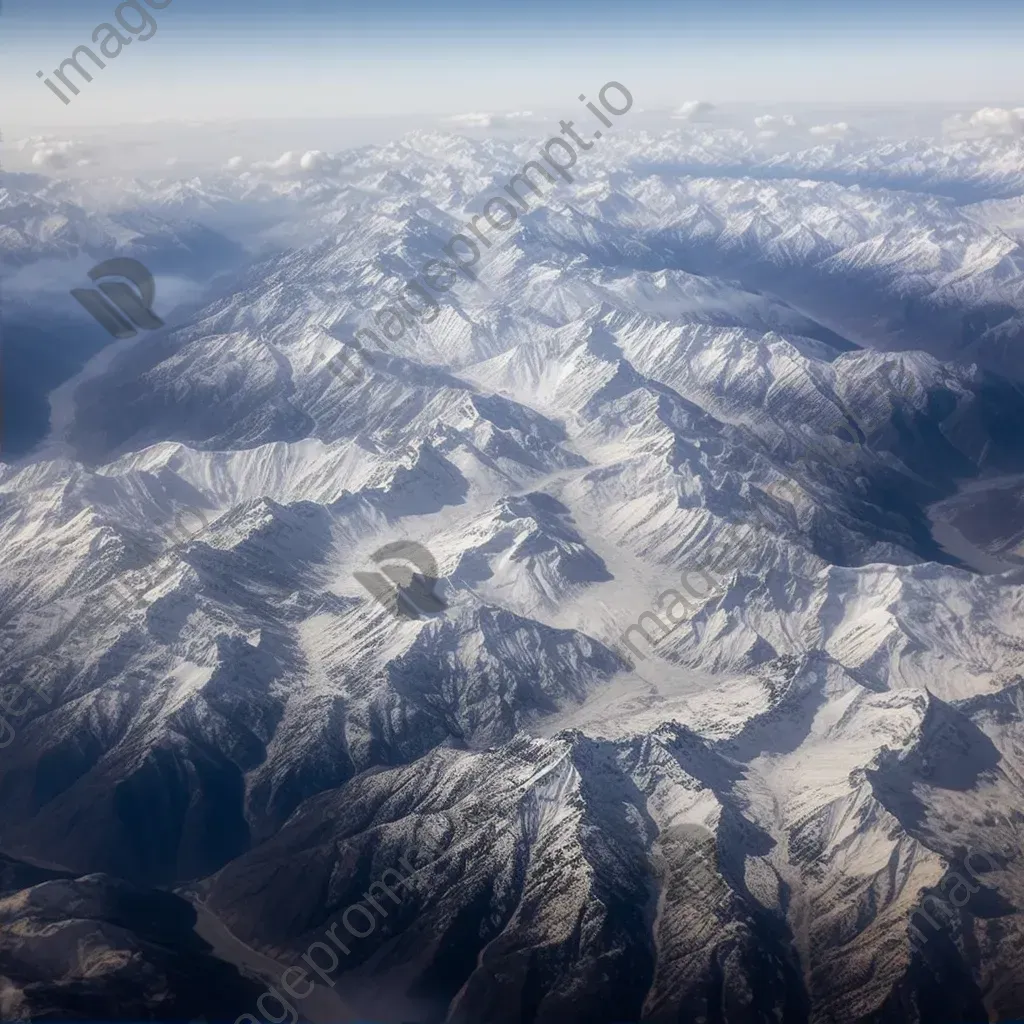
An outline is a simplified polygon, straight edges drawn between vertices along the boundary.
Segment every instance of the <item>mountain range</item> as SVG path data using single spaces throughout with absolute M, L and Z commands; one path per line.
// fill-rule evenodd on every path
M 71 376 L 27 381 L 49 403 L 45 431 L 0 466 L 0 679 L 14 736 L 0 752 L 0 1002 L 6 1019 L 236 1019 L 298 957 L 401 856 L 415 851 L 420 883 L 349 955 L 333 993 L 362 1017 L 442 1024 L 979 1021 L 1024 1016 L 1024 879 L 1019 854 L 1024 816 L 1024 364 L 1023 143 L 846 140 L 770 157 L 738 132 L 689 127 L 609 138 L 463 282 L 441 299 L 441 314 L 374 352 L 356 381 L 323 371 L 371 314 L 440 249 L 474 204 L 522 166 L 526 144 L 425 132 L 331 156 L 311 171 L 212 169 L 203 179 L 87 182 L 0 173 L 7 344 L 27 362 L 59 342 Z M 202 283 L 202 295 L 163 313 L 166 329 L 67 357 L 77 337 L 70 300 L 16 287 L 33 266 L 116 255 Z M 355 580 L 385 543 L 422 544 L 436 560 L 443 613 L 397 618 Z M 916 942 L 920 908 L 973 850 L 987 861 L 974 892 Z M 699 570 L 720 583 L 675 613 L 681 581 Z M 628 649 L 622 634 L 654 613 L 673 627 Z M 340 1019 L 308 1005 L 303 1020 Z

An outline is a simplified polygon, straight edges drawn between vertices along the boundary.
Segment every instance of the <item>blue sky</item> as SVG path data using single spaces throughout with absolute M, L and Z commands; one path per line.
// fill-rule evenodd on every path
M 904 0 L 811 3 L 807 0 L 520 0 L 505 2 L 375 0 L 371 3 L 321 0 L 175 0 L 153 15 L 159 27 L 153 39 L 126 47 L 66 109 L 35 76 L 37 70 L 52 71 L 78 44 L 89 44 L 96 25 L 113 20 L 113 0 L 4 0 L 0 20 L 2 121 L 66 126 L 169 118 L 194 119 L 278 116 L 379 116 L 396 114 L 557 108 L 610 79 L 621 79 L 647 107 L 675 104 L 687 99 L 866 102 L 948 101 L 1024 103 L 1024 4 L 1018 2 L 927 3 Z

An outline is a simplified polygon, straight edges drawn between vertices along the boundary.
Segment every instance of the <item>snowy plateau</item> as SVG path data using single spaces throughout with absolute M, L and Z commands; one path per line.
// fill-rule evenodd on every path
M 782 149 L 751 132 L 683 124 L 661 132 L 623 129 L 600 143 L 481 259 L 478 282 L 463 280 L 351 381 L 322 372 L 371 318 L 536 151 L 536 140 L 418 130 L 387 144 L 213 168 L 185 178 L 0 172 L 0 251 L 9 437 L 0 471 L 0 680 L 8 732 L 0 757 L 0 1018 L 236 1019 L 387 870 L 411 855 L 419 881 L 297 1011 L 315 1024 L 358 1019 L 454 1024 L 977 1022 L 1024 1017 L 1024 145 L 1019 138 L 814 140 Z M 66 294 L 92 264 L 117 255 L 142 260 L 158 278 L 190 281 L 162 330 L 111 344 Z M 381 546 L 415 541 L 436 558 L 444 612 L 419 619 L 394 617 L 355 581 Z M 652 611 L 674 626 L 631 656 L 620 635 Z M 680 605 L 680 582 L 699 569 L 721 585 Z M 79 276 L 48 293 L 38 282 L 71 265 Z M 183 539 L 175 526 L 189 513 L 201 527 Z

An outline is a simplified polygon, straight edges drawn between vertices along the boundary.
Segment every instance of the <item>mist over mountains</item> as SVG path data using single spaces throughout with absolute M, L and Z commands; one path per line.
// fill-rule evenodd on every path
M 480 261 L 478 275 L 439 298 L 440 315 L 388 341 L 354 381 L 325 371 L 369 313 L 387 302 L 537 147 L 501 132 L 414 131 L 386 144 L 213 167 L 188 178 L 57 177 L 0 171 L 6 387 L 22 390 L 0 472 L 0 684 L 11 735 L 0 751 L 0 1001 L 4 1019 L 236 1019 L 298 957 L 399 858 L 416 850 L 419 883 L 346 958 L 335 984 L 296 1008 L 303 1021 L 362 1017 L 433 1024 L 979 1021 L 1023 1016 L 1024 528 L 1024 146 L 1019 137 L 767 139 L 729 125 L 611 132 Z M 165 329 L 112 344 L 67 295 L 92 263 L 116 255 L 142 260 L 155 274 Z M 355 580 L 386 543 L 420 543 L 435 559 L 444 610 L 418 619 L 394 616 Z M 987 863 L 963 903 L 949 879 L 973 850 Z M 721 587 L 680 603 L 680 577 L 694 569 L 713 573 Z M 621 634 L 636 622 L 652 630 L 632 657 Z M 935 927 L 918 910 L 930 894 Z

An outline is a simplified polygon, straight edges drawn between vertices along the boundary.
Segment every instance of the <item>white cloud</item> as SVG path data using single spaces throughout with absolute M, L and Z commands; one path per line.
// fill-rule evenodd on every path
M 758 130 L 756 134 L 759 139 L 765 140 L 778 139 L 786 144 L 792 144 L 806 139 L 808 135 L 818 138 L 838 139 L 859 134 L 858 130 L 847 122 L 841 121 L 807 126 L 803 124 L 792 114 L 777 115 L 773 114 L 763 114 L 753 118 L 753 123 Z
M 301 174 L 329 174 L 338 167 L 338 159 L 320 150 L 303 151 L 286 151 L 274 161 L 259 161 L 251 164 L 251 170 L 271 171 L 286 176 L 297 176 Z M 233 156 L 226 162 L 226 169 L 234 171 L 245 170 L 245 160 L 239 156 Z
M 299 161 L 299 166 L 301 170 L 309 172 L 324 172 L 330 170 L 334 163 L 333 159 L 323 152 L 319 150 L 312 150 L 303 154 Z
M 66 156 L 58 151 L 50 149 L 39 149 L 33 155 L 31 159 L 31 163 L 33 167 L 51 170 L 63 169 L 68 166 L 68 160 Z
M 841 138 L 853 133 L 855 130 L 846 122 L 836 122 L 819 125 L 811 126 L 808 130 L 811 135 L 833 138 Z
M 533 111 L 514 111 L 503 113 L 481 112 L 472 112 L 450 115 L 440 119 L 444 122 L 468 128 L 478 128 L 482 129 L 495 128 L 508 128 L 513 126 L 513 122 L 534 119 Z
M 86 166 L 92 163 L 91 153 L 89 148 L 73 140 L 61 140 L 54 136 L 35 136 L 19 140 L 14 147 L 21 152 L 31 153 L 31 166 L 47 170 L 60 170 L 73 165 Z
M 285 151 L 277 160 L 270 163 L 269 168 L 275 170 L 290 171 L 297 170 L 300 159 L 300 155 L 293 151 Z
M 793 114 L 778 115 L 765 114 L 754 117 L 754 124 L 759 130 L 757 134 L 759 138 L 766 140 L 780 137 L 789 138 L 804 131 Z
M 707 101 L 699 100 L 684 101 L 670 116 L 674 119 L 692 122 L 708 120 L 706 115 L 715 109 L 713 104 Z
M 778 116 L 779 115 L 765 114 L 754 118 L 754 124 L 760 129 L 766 131 L 771 131 L 776 133 L 789 129 L 793 129 L 798 127 L 798 123 L 795 117 L 790 114 Z
M 966 118 L 961 115 L 956 115 L 943 123 L 944 133 L 955 138 L 1018 137 L 1024 135 L 1024 108 L 1010 109 L 991 107 L 985 107 L 976 111 Z
M 1016 110 L 1010 110 L 999 108 L 982 108 L 971 115 L 970 123 L 998 134 L 1006 134 L 1019 135 L 1024 133 L 1024 123 Z
M 52 136 L 41 135 L 23 138 L 16 141 L 12 146 L 20 152 L 35 149 L 50 143 L 58 141 L 56 136 Z

